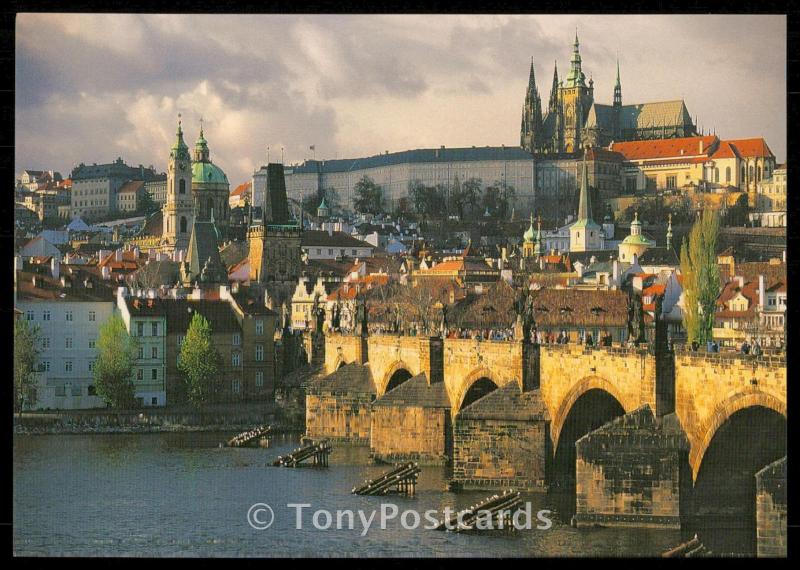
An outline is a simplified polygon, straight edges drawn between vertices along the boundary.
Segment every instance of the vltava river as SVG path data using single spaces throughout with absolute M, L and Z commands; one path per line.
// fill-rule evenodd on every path
M 468 507 L 492 492 L 445 492 L 446 467 L 422 467 L 416 497 L 367 497 L 351 495 L 351 487 L 383 472 L 387 467 L 370 463 L 367 448 L 335 447 L 327 470 L 272 468 L 272 460 L 298 446 L 292 435 L 274 438 L 271 449 L 234 449 L 217 447 L 230 433 L 187 433 L 179 434 L 15 436 L 14 442 L 14 551 L 17 555 L 265 557 L 274 556 L 389 556 L 393 557 L 518 556 L 656 556 L 681 542 L 679 531 L 636 529 L 575 529 L 552 513 L 553 525 L 549 530 L 523 530 L 512 533 L 459 534 L 425 529 L 424 510 Z M 413 509 L 423 517 L 417 529 L 404 529 L 398 517 L 387 521 L 386 529 L 379 528 L 381 503 L 394 503 L 400 512 Z M 255 530 L 248 522 L 247 513 L 254 503 L 267 503 L 274 510 L 274 522 L 268 530 Z M 312 518 L 316 510 L 330 511 L 334 517 L 328 530 L 315 529 Z M 543 493 L 524 497 L 532 502 L 532 511 L 553 508 Z M 336 530 L 336 511 L 354 511 L 354 529 L 348 529 L 348 517 L 342 519 L 343 530 Z M 377 511 L 372 527 L 362 537 L 363 527 L 357 513 L 360 508 L 366 517 Z M 287 507 L 291 503 L 311 504 L 302 514 L 302 529 L 296 529 L 296 509 Z M 318 524 L 325 526 L 325 514 L 319 515 Z M 262 512 L 258 520 L 269 518 Z

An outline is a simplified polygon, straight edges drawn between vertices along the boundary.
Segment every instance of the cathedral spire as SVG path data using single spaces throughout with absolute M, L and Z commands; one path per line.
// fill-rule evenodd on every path
M 194 162 L 210 162 L 210 152 L 205 137 L 204 139 L 203 120 L 201 116 L 200 123 L 200 133 L 195 145 Z
M 559 84 L 557 66 L 557 60 L 554 64 L 554 72 L 553 81 L 551 89 L 548 108 L 548 112 L 554 113 L 557 112 L 558 100 L 558 92 Z
M 569 73 L 566 82 L 566 87 L 585 86 L 585 76 L 581 68 L 581 58 L 579 50 L 579 42 L 576 27 L 576 32 L 575 41 L 573 47 L 573 53 L 570 61 L 571 65 Z
M 172 151 L 171 155 L 177 158 L 188 158 L 188 148 L 183 139 L 182 123 L 181 114 L 178 112 L 178 121 L 176 135 L 176 140 L 171 149 Z
M 614 89 L 613 102 L 614 107 L 620 107 L 622 104 L 621 86 L 619 66 L 619 61 L 617 58 L 617 69 L 616 80 Z
M 541 102 L 535 80 L 535 71 L 533 58 L 531 58 L 531 62 L 529 78 L 529 82 L 526 93 L 522 116 L 521 127 L 521 146 L 531 152 L 536 152 L 539 141 L 537 141 L 537 136 L 541 136 L 542 115 Z

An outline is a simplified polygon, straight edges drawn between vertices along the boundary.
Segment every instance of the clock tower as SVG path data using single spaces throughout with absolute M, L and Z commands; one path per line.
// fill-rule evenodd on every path
M 188 148 L 184 141 L 179 113 L 176 140 L 171 148 L 167 174 L 166 202 L 163 207 L 162 248 L 167 251 L 180 250 L 187 250 L 194 218 L 194 206 L 192 192 L 192 165 Z

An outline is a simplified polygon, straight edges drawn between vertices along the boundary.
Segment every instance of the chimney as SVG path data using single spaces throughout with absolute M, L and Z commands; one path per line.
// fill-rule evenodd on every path
M 703 154 L 704 150 L 704 143 L 702 137 L 701 137 L 699 141 L 699 154 Z
M 736 279 L 738 283 L 738 286 L 741 290 L 744 286 L 744 277 L 742 276 L 736 276 L 735 279 Z
M 765 278 L 763 274 L 759 275 L 758 300 L 760 308 L 763 310 L 765 306 Z
M 101 269 L 102 279 L 105 280 L 109 280 L 110 278 L 110 270 L 107 266 L 103 266 Z
M 50 264 L 51 268 L 51 273 L 53 278 L 58 279 L 60 275 L 60 264 L 59 260 L 55 257 L 53 257 Z

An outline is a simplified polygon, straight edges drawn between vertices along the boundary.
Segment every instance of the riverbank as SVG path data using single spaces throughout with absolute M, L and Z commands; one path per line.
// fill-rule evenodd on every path
M 30 435 L 45 434 L 119 434 L 220 431 L 246 431 L 258 425 L 273 425 L 273 433 L 302 433 L 304 429 L 304 412 L 300 409 L 282 407 L 272 403 L 250 403 L 246 404 L 221 404 L 198 409 L 183 407 L 174 407 L 131 410 L 113 410 L 105 409 L 60 411 L 56 412 L 29 412 L 14 415 L 14 433 Z

